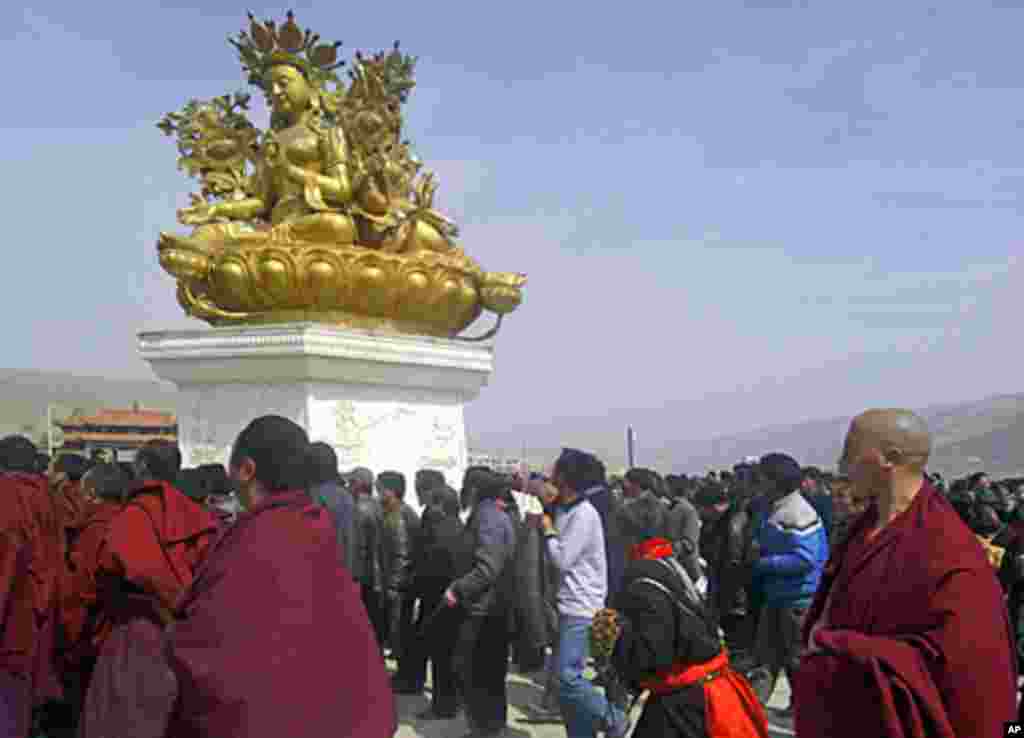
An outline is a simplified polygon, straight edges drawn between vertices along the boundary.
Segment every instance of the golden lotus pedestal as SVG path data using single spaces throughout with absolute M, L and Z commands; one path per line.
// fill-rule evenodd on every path
M 212 328 L 140 334 L 139 351 L 160 378 L 178 386 L 179 441 L 186 467 L 206 463 L 227 463 L 235 437 L 251 420 L 268 413 L 288 417 L 306 429 L 312 441 L 324 441 L 336 449 L 342 471 L 365 465 L 375 472 L 391 469 L 404 472 L 411 488 L 416 470 L 426 468 L 441 470 L 449 484 L 458 489 L 468 461 L 463 408 L 478 395 L 493 370 L 493 347 L 438 338 L 393 335 L 310 323 L 291 323 L 278 325 Z
M 354 245 L 326 245 L 309 243 L 213 246 L 198 240 L 162 234 L 158 249 L 161 266 L 178 280 L 178 300 L 188 314 L 216 326 L 313 320 L 337 326 L 436 337 L 455 337 L 488 309 L 501 317 L 521 304 L 524 275 L 486 272 L 461 252 L 392 253 Z

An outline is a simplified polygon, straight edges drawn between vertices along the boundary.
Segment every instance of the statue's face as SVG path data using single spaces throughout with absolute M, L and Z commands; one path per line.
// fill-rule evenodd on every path
M 312 93 L 309 84 L 300 71 L 290 65 L 276 65 L 267 72 L 266 88 L 268 95 L 268 101 L 274 113 L 290 115 L 296 115 L 309 107 Z

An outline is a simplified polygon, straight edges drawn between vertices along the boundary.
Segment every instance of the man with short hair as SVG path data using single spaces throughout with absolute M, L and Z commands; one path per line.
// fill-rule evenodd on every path
M 421 694 L 425 685 L 425 661 L 420 665 L 414 648 L 407 648 L 415 635 L 412 628 L 415 602 L 412 588 L 416 555 L 420 532 L 420 520 L 414 509 L 405 502 L 406 482 L 404 474 L 396 471 L 384 471 L 377 475 L 376 484 L 380 494 L 383 513 L 379 551 L 382 579 L 382 589 L 388 621 L 388 636 L 392 657 L 398 661 L 398 671 L 391 683 L 397 694 Z
M 916 738 L 956 738 L 1006 735 L 1003 724 L 1017 717 L 1017 671 L 1012 649 L 1012 636 L 999 582 L 980 545 L 947 502 L 923 477 L 931 450 L 931 438 L 926 423 L 911 410 L 875 408 L 853 419 L 844 446 L 839 469 L 849 475 L 855 498 L 872 500 L 867 511 L 854 523 L 844 544 L 834 551 L 801 633 L 808 648 L 794 684 L 797 737 L 861 738 L 865 736 Z
M 458 492 L 445 485 L 433 490 L 428 508 L 434 512 L 430 537 L 424 539 L 421 562 L 416 567 L 416 592 L 422 599 L 421 615 L 416 628 L 415 647 L 424 663 L 429 658 L 432 676 L 431 704 L 428 709 L 417 714 L 419 720 L 453 719 L 458 711 L 457 683 L 453 662 L 456 640 L 461 619 L 458 610 L 444 607 L 444 593 L 455 579 L 461 553 L 463 526 L 459 516 L 460 510 Z
M 336 531 L 327 512 L 308 495 L 308 438 L 302 428 L 284 417 L 264 416 L 247 425 L 232 448 L 230 470 L 246 510 L 213 549 L 202 572 L 182 598 L 177 611 L 178 620 L 168 633 L 168 661 L 180 690 L 165 734 L 167 738 L 278 738 L 282 736 L 390 738 L 397 729 L 396 712 L 385 669 L 353 579 L 338 559 Z M 125 729 L 115 735 L 135 735 Z
M 438 490 L 443 489 L 446 485 L 446 481 L 443 473 L 434 469 L 421 469 L 416 472 L 414 483 L 418 504 L 424 509 L 432 503 L 434 492 Z
M 679 498 L 671 508 L 663 535 L 672 542 L 676 552 L 676 557 L 686 570 L 692 582 L 697 583 L 703 575 L 699 562 L 700 519 L 695 508 L 686 500 Z M 652 470 L 644 468 L 633 468 L 628 471 L 624 480 L 624 494 L 627 499 L 632 500 L 646 494 L 662 499 L 660 492 L 662 483 L 659 475 Z
M 337 454 L 333 448 L 325 442 L 317 442 L 310 445 L 310 492 L 313 499 L 324 505 L 331 515 L 337 534 L 339 560 L 350 572 L 359 542 L 354 509 L 355 505 L 352 495 L 339 481 Z
M 746 587 L 751 568 L 747 561 L 748 528 L 750 520 L 744 500 L 737 498 L 731 500 L 725 490 L 718 484 L 705 486 L 696 494 L 695 501 L 703 521 L 701 529 L 701 555 L 708 564 L 708 603 L 715 614 L 724 633 L 735 665 L 739 656 L 748 667 L 753 637 L 753 632 Z
M 355 526 L 358 530 L 356 536 L 359 542 L 354 552 L 351 568 L 354 579 L 359 585 L 363 603 L 375 631 L 380 648 L 383 653 L 386 637 L 386 620 L 382 605 L 379 548 L 380 528 L 382 513 L 379 503 L 373 496 L 374 474 L 369 468 L 358 467 L 343 476 L 353 497 Z
M 487 469 L 472 467 L 465 472 L 460 502 L 462 506 L 471 505 L 472 511 L 464 530 L 461 557 L 458 563 L 458 577 L 445 592 L 445 602 L 450 607 L 460 607 L 463 617 L 458 633 L 454 657 L 454 669 L 471 733 L 465 738 L 497 738 L 505 730 L 508 715 L 507 680 L 510 638 L 505 585 L 508 579 L 516 541 L 513 523 L 507 513 L 507 486 L 500 477 Z
M 608 587 L 605 543 L 600 514 L 583 495 L 590 483 L 593 466 L 590 455 L 575 449 L 564 449 L 555 464 L 552 480 L 559 491 L 558 505 L 554 521 L 546 514 L 542 520 L 548 555 L 561 574 L 561 583 L 558 594 L 559 627 L 558 662 L 560 681 L 560 700 L 569 738 L 593 738 L 600 729 L 612 738 L 619 738 L 628 732 L 628 719 L 622 710 L 612 704 L 585 679 L 584 671 L 590 651 L 589 632 L 594 615 L 605 606 Z

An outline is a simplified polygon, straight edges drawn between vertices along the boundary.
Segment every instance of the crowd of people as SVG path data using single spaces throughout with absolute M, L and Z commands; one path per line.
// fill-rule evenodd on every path
M 335 451 L 283 417 L 264 416 L 243 429 L 227 464 L 183 469 L 179 447 L 163 440 L 144 445 L 131 464 L 64 453 L 50 460 L 19 436 L 0 440 L 0 603 L 0 718 L 6 735 L 158 738 L 295 736 L 385 738 L 398 730 L 395 694 L 426 694 L 430 668 L 429 705 L 416 720 L 449 721 L 464 713 L 472 738 L 500 737 L 507 727 L 509 665 L 535 678 L 544 695 L 527 710 L 533 720 L 563 723 L 567 737 L 765 738 L 769 703 L 783 674 L 791 686 L 791 705 L 775 712 L 801 736 L 945 738 L 1002 735 L 1003 722 L 1017 718 L 1018 655 L 1024 659 L 1024 480 L 993 481 L 982 473 L 950 484 L 926 472 L 931 439 L 921 418 L 905 410 L 874 410 L 852 421 L 837 475 L 802 466 L 785 453 L 773 453 L 695 478 L 635 467 L 617 479 L 594 454 L 566 447 L 547 474 L 500 474 L 483 467 L 469 468 L 456 491 L 439 470 L 420 469 L 410 486 L 402 472 L 359 468 L 341 473 Z M 644 694 L 643 712 L 634 726 L 630 716 Z

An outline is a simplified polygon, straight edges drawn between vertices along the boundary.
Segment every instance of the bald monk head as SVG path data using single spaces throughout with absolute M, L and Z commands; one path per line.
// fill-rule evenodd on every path
M 895 494 L 912 490 L 915 494 L 920 485 L 931 450 L 931 436 L 926 424 L 918 415 L 907 409 L 872 409 L 861 414 L 852 421 L 845 443 L 840 465 L 853 484 L 852 495 L 857 498 L 885 496 L 890 499 Z

